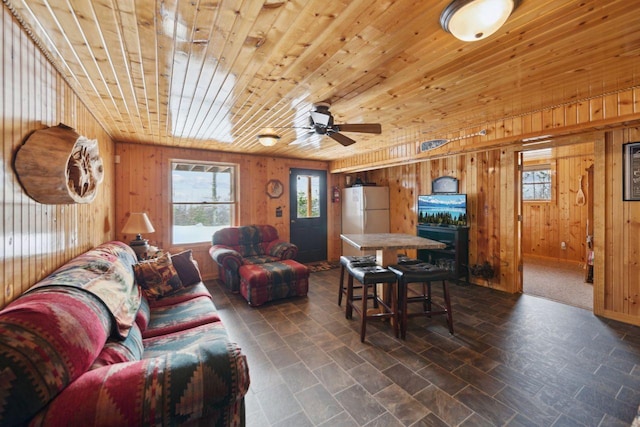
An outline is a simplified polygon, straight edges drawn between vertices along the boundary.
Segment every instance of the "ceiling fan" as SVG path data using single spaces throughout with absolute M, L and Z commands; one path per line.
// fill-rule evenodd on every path
M 329 110 L 330 105 L 327 103 L 318 103 L 313 105 L 313 109 L 310 113 L 309 122 L 309 126 L 302 128 L 310 130 L 307 134 L 302 136 L 303 140 L 314 134 L 326 135 L 338 142 L 344 146 L 349 146 L 357 141 L 342 134 L 341 132 L 349 132 L 381 134 L 381 125 L 377 123 L 351 124 L 335 124 L 333 117 Z

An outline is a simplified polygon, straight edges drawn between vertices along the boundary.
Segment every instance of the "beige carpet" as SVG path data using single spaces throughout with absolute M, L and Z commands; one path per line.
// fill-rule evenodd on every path
M 540 258 L 525 258 L 523 274 L 523 292 L 527 294 L 542 297 L 569 305 L 593 311 L 593 285 L 585 282 L 585 273 L 581 265 L 570 263 L 564 263 L 560 261 L 539 259 Z

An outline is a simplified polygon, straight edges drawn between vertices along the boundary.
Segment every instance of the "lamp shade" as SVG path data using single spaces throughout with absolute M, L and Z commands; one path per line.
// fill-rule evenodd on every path
M 122 230 L 122 234 L 136 234 L 139 239 L 141 233 L 151 233 L 156 232 L 146 213 L 131 213 L 125 225 Z
M 475 41 L 483 39 L 495 33 L 506 21 L 519 4 L 521 0 L 453 0 L 443 11 L 440 18 L 440 22 L 443 29 L 449 32 L 459 39 L 465 41 Z

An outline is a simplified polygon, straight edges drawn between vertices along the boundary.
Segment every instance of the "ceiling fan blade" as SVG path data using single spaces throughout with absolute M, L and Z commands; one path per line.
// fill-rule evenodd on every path
M 333 126 L 337 131 L 344 132 L 353 132 L 366 133 L 381 134 L 381 125 L 376 123 L 368 123 L 370 124 L 364 123 L 366 124 L 337 124 Z
M 348 137 L 337 132 L 331 132 L 327 134 L 327 135 L 338 142 L 344 146 L 348 146 L 356 142 L 356 141 Z
M 297 135 L 295 140 L 289 143 L 289 145 L 306 145 L 309 141 L 310 137 L 316 133 L 312 130 L 302 133 L 298 133 L 297 131 Z

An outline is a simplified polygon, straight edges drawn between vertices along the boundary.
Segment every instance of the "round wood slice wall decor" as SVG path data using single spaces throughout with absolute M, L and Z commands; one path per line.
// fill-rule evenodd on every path
M 62 124 L 56 126 L 36 131 L 30 135 L 17 152 L 14 165 L 17 176 L 26 193 L 33 199 L 44 204 L 56 204 L 89 203 L 96 197 L 98 187 L 104 177 L 103 163 L 99 153 L 98 142 L 79 135 L 71 128 Z

